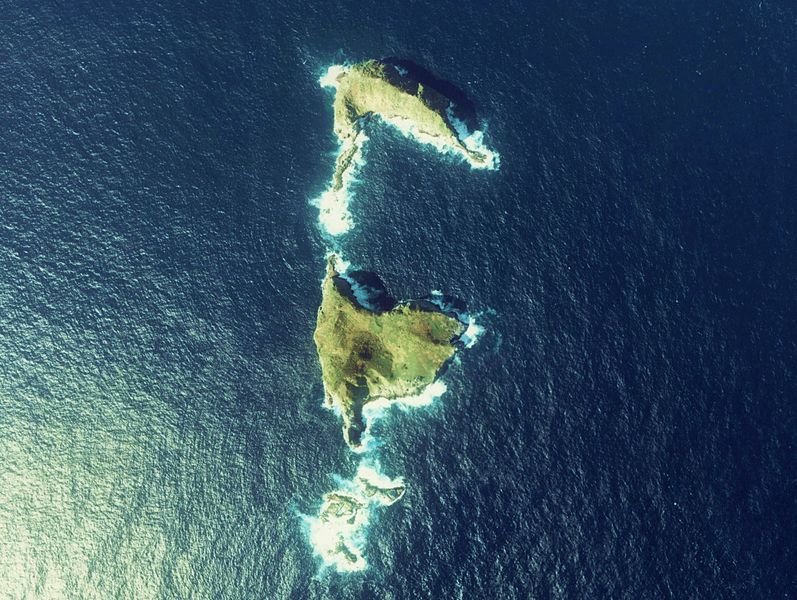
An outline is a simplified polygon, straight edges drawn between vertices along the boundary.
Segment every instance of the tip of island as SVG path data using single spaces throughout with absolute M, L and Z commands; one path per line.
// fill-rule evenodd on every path
M 372 59 L 349 66 L 333 65 L 320 80 L 321 86 L 335 88 L 334 111 L 334 130 L 340 145 L 330 186 L 317 201 L 320 211 L 320 222 L 329 235 L 339 235 L 348 231 L 353 224 L 348 208 L 348 188 L 363 160 L 362 155 L 363 146 L 368 139 L 363 127 L 374 116 L 395 127 L 406 136 L 435 147 L 438 151 L 459 156 L 476 169 L 497 169 L 499 162 L 499 155 L 483 144 L 483 133 L 470 126 L 475 123 L 474 115 L 462 109 L 468 102 L 454 86 L 433 76 L 423 69 L 409 62 L 392 59 L 376 60 Z
M 400 302 L 387 311 L 375 311 L 361 305 L 353 293 L 351 283 L 341 276 L 336 267 L 337 256 L 333 253 L 328 259 L 326 276 L 322 285 L 322 301 L 318 314 L 314 337 L 321 366 L 327 405 L 339 410 L 343 418 L 343 431 L 346 442 L 353 449 L 360 449 L 366 428 L 363 410 L 366 404 L 377 401 L 390 401 L 418 395 L 434 382 L 441 371 L 455 353 L 466 327 L 457 317 L 448 315 L 433 303 L 413 302 Z

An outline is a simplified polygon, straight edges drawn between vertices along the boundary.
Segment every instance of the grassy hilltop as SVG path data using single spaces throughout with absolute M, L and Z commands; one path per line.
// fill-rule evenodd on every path
M 337 88 L 334 103 L 334 131 L 341 141 L 351 140 L 337 159 L 334 189 L 342 187 L 342 176 L 351 164 L 352 158 L 361 144 L 356 141 L 363 123 L 370 116 L 377 115 L 390 122 L 399 123 L 414 130 L 416 134 L 459 153 L 475 167 L 491 166 L 494 156 L 466 146 L 452 122 L 450 112 L 453 108 L 451 94 L 456 88 L 441 80 L 428 78 L 421 81 L 409 71 L 392 62 L 371 59 L 354 65 L 341 71 L 334 82 Z M 458 91 L 456 97 L 463 106 L 469 104 Z
M 447 139 L 456 144 L 459 143 L 456 133 L 449 123 L 445 113 L 450 101 L 440 93 L 401 73 L 394 65 L 375 60 L 369 60 L 353 66 L 339 81 L 339 85 L 334 104 L 335 131 L 339 136 L 347 134 L 357 120 L 368 114 L 376 114 L 388 117 L 396 117 L 409 120 L 420 130 L 428 135 Z

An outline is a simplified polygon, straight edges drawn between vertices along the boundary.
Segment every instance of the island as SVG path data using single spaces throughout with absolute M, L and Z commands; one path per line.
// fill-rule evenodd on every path
M 335 88 L 334 109 L 334 131 L 340 144 L 330 188 L 317 200 L 321 211 L 321 221 L 328 233 L 338 235 L 351 229 L 352 221 L 347 209 L 349 185 L 362 161 L 363 146 L 368 139 L 365 130 L 366 124 L 375 118 L 394 126 L 405 135 L 423 143 L 430 144 L 440 152 L 461 156 L 475 169 L 496 169 L 499 161 L 498 155 L 484 145 L 482 132 L 477 130 L 477 120 L 471 103 L 459 89 L 411 62 L 395 59 L 372 59 L 349 66 L 334 65 L 321 80 L 322 86 Z
M 311 537 L 317 552 L 322 556 L 326 564 L 334 565 L 342 572 L 362 570 L 367 565 L 363 553 L 365 532 L 368 526 L 372 509 L 379 506 L 391 506 L 405 494 L 405 487 L 401 479 L 391 480 L 367 465 L 361 464 L 356 475 L 344 488 L 326 494 L 317 518 L 307 519 Z
M 389 310 L 374 310 L 359 303 L 350 283 L 337 271 L 337 257 L 333 253 L 328 259 L 326 276 L 322 285 L 322 301 L 318 314 L 314 338 L 320 362 L 327 406 L 338 409 L 342 415 L 344 439 L 352 449 L 360 448 L 366 425 L 363 415 L 363 406 L 375 400 L 392 401 L 416 395 L 433 383 L 455 352 L 466 327 L 459 319 L 444 312 L 434 304 L 415 301 L 397 303 Z
M 321 558 L 324 568 L 330 567 L 342 573 L 367 569 L 365 551 L 370 519 L 374 511 L 398 502 L 408 491 L 402 477 L 388 477 L 382 470 L 378 446 L 367 429 L 390 406 L 414 407 L 427 405 L 446 391 L 443 372 L 459 350 L 472 347 L 484 329 L 460 301 L 434 291 L 429 300 L 396 301 L 376 274 L 352 270 L 339 255 L 345 244 L 330 239 L 350 231 L 356 222 L 349 210 L 353 183 L 365 161 L 364 149 L 374 125 L 386 125 L 412 140 L 459 159 L 473 169 L 495 170 L 499 168 L 500 155 L 485 145 L 473 104 L 462 90 L 407 59 L 387 58 L 329 67 L 318 83 L 333 90 L 334 134 L 339 144 L 331 180 L 324 191 L 310 202 L 319 208 L 319 226 L 329 250 L 314 338 L 321 368 L 326 405 L 342 417 L 344 441 L 360 456 L 356 474 L 352 478 L 335 477 L 336 488 L 324 494 L 314 515 L 301 515 L 314 553 Z M 413 151 L 402 144 L 402 152 Z M 462 165 L 449 161 L 456 169 Z

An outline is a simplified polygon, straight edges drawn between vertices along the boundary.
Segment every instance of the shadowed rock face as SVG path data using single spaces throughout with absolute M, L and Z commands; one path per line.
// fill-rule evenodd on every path
M 383 60 L 368 60 L 340 70 L 335 81 L 337 88 L 334 105 L 335 113 L 334 129 L 343 146 L 337 162 L 336 181 L 342 181 L 342 177 L 362 143 L 357 139 L 363 122 L 375 114 L 388 122 L 397 123 L 414 130 L 416 134 L 459 153 L 475 167 L 489 167 L 494 157 L 479 150 L 466 146 L 450 116 L 454 115 L 471 130 L 475 129 L 476 117 L 473 105 L 460 89 L 410 61 L 392 58 Z
M 416 395 L 433 382 L 456 350 L 456 343 L 465 329 L 458 319 L 445 314 L 433 304 L 397 303 L 391 299 L 392 309 L 382 312 L 370 311 L 358 304 L 349 283 L 338 274 L 335 267 L 336 258 L 332 256 L 328 264 L 327 273 L 322 289 L 323 296 L 314 337 L 322 369 L 327 403 L 339 407 L 343 417 L 344 438 L 352 448 L 360 447 L 365 429 L 362 407 L 376 398 L 393 399 Z
M 362 293 L 367 296 L 368 308 L 376 312 L 385 312 L 389 311 L 395 307 L 397 303 L 390 295 L 386 287 L 380 278 L 374 273 L 366 271 L 350 271 L 346 273 L 345 279 L 350 281 L 360 289 Z
M 483 132 L 477 129 L 477 121 L 473 104 L 459 88 L 408 60 L 390 58 L 381 60 L 369 60 L 353 65 L 332 65 L 320 80 L 322 86 L 334 88 L 334 131 L 340 144 L 330 187 L 318 198 L 321 223 L 328 234 L 335 236 L 348 232 L 355 225 L 348 210 L 350 185 L 363 161 L 363 150 L 368 140 L 366 132 L 372 122 L 383 122 L 396 128 L 405 136 L 435 148 L 438 152 L 462 158 L 473 169 L 497 170 L 501 156 L 483 144 Z
M 449 81 L 439 78 L 431 72 L 411 60 L 394 57 L 388 57 L 380 61 L 398 67 L 407 73 L 407 79 L 420 83 L 427 89 L 435 90 L 451 104 L 453 114 L 459 119 L 465 123 L 469 130 L 474 131 L 478 126 L 478 121 L 475 106 L 464 91 Z

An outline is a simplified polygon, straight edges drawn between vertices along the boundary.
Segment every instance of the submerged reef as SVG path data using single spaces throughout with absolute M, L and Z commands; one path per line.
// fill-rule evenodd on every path
M 460 320 L 443 312 L 435 305 L 428 303 L 398 303 L 388 311 L 373 311 L 359 304 L 348 281 L 340 276 L 336 268 L 337 257 L 333 253 L 327 262 L 327 273 L 322 286 L 322 303 L 319 310 L 314 338 L 321 365 L 327 404 L 342 413 L 344 438 L 351 448 L 359 449 L 366 426 L 362 411 L 365 405 L 376 400 L 396 400 L 419 394 L 436 379 L 441 370 L 457 350 L 457 344 L 466 328 Z

